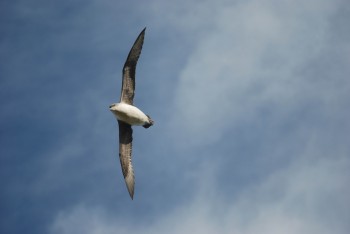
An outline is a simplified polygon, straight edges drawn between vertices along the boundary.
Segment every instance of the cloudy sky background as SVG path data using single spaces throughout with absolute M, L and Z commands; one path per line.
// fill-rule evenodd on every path
M 350 3 L 345 0 L 262 0 L 238 1 L 220 0 L 138 1 L 86 0 L 82 1 L 6 0 L 0 2 L 0 101 L 1 105 L 0 192 L 0 233 L 88 233 L 200 233 L 275 234 L 328 233 L 345 234 L 350 232 L 350 77 Z M 133 160 L 136 177 L 135 198 L 131 201 L 119 166 L 117 123 L 108 109 L 108 105 L 119 100 L 122 67 L 131 46 L 139 33 L 147 25 L 145 41 L 137 69 L 137 81 L 135 103 L 156 121 L 151 129 L 134 128 Z

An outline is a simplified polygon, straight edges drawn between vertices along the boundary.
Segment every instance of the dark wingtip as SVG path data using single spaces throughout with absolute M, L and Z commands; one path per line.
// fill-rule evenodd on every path
M 127 186 L 129 194 L 132 200 L 133 200 L 134 194 L 134 186 L 130 187 Z
M 146 28 L 147 27 L 144 27 L 140 34 L 140 35 L 145 34 Z

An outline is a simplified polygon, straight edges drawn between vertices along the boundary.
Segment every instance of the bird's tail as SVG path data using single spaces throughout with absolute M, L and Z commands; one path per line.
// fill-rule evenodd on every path
M 154 122 L 147 114 L 148 119 L 148 123 L 144 124 L 143 126 L 144 128 L 148 128 L 154 124 Z

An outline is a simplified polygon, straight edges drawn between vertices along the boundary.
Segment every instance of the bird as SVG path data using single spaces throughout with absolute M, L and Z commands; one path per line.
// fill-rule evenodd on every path
M 144 40 L 146 26 L 138 36 L 133 45 L 128 55 L 123 67 L 122 78 L 122 85 L 120 99 L 120 103 L 114 103 L 109 106 L 110 111 L 113 113 L 118 122 L 119 130 L 119 155 L 122 171 L 130 197 L 133 201 L 135 182 L 134 172 L 132 164 L 132 149 L 133 133 L 132 126 L 142 126 L 145 128 L 149 128 L 155 123 L 151 118 L 134 105 L 135 83 L 135 72 L 137 63 L 140 56 Z

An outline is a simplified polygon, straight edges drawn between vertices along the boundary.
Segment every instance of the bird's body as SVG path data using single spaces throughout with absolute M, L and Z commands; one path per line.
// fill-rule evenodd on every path
M 118 103 L 110 105 L 110 109 L 117 119 L 118 120 L 122 121 L 130 125 L 143 126 L 147 126 L 152 123 L 151 122 L 150 118 L 139 109 L 135 106 L 124 103 Z
M 152 119 L 138 108 L 133 105 L 134 92 L 135 88 L 135 75 L 136 65 L 141 52 L 145 33 L 145 28 L 139 35 L 129 53 L 123 68 L 123 76 L 120 102 L 110 105 L 110 110 L 115 116 L 118 121 L 119 129 L 119 156 L 123 175 L 131 198 L 133 199 L 134 191 L 134 173 L 131 160 L 132 152 L 132 143 L 133 139 L 131 126 L 136 125 L 142 126 L 148 128 L 153 125 Z

